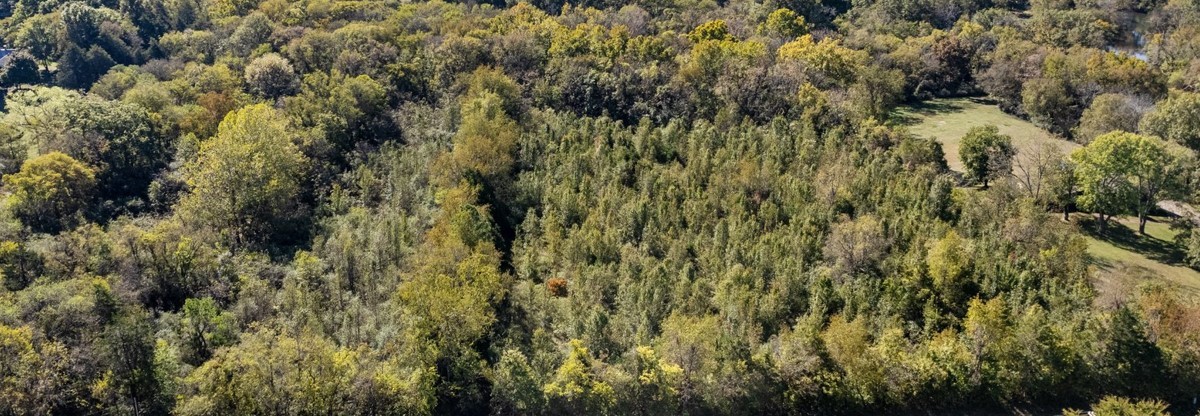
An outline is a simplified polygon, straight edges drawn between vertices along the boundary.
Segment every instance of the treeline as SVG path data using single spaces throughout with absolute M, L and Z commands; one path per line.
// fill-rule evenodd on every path
M 1085 209 L 1105 224 L 1111 215 L 1146 214 L 1163 198 L 1190 199 L 1200 120 L 1200 6 L 1185 2 L 962 1 L 728 2 L 687 1 L 483 4 L 331 0 L 0 0 L 0 36 L 15 51 L 0 70 L 4 96 L 0 149 L 4 204 L 0 204 L 0 414 L 707 414 L 850 413 L 1018 406 L 1080 406 L 1113 395 L 1187 402 L 1200 375 L 1199 309 L 1185 294 L 1159 283 L 1098 297 L 1085 239 L 1056 212 Z M 972 131 L 962 156 L 971 168 L 964 179 L 949 171 L 940 145 L 889 123 L 891 109 L 905 100 L 988 93 L 1004 108 L 1088 146 L 1068 156 L 1049 150 L 1022 160 L 994 129 Z M 1137 29 L 1147 39 L 1145 60 L 1110 50 Z M 1163 404 L 1108 398 L 1096 408 L 1158 409 Z

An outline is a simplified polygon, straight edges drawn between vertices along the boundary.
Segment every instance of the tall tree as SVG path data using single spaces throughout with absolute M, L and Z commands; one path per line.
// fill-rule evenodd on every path
M 19 51 L 12 54 L 0 70 L 0 87 L 9 88 L 21 85 L 37 83 L 41 81 L 41 74 L 39 66 L 32 54 L 26 51 Z
M 1075 139 L 1082 143 L 1086 143 L 1098 136 L 1114 131 L 1137 132 L 1138 123 L 1149 104 L 1147 100 L 1120 94 L 1102 94 L 1094 99 L 1090 107 L 1084 111 L 1074 135 Z
M 1000 134 L 998 128 L 992 124 L 984 126 L 971 128 L 963 138 L 960 147 L 960 158 L 970 178 L 974 181 L 981 182 L 983 187 L 987 188 L 990 180 L 1006 175 L 1011 171 L 1012 159 L 1015 154 L 1015 150 L 1011 143 L 1011 137 Z
M 197 159 L 184 167 L 183 176 L 191 191 L 180 203 L 180 211 L 188 218 L 219 231 L 236 247 L 265 242 L 296 226 L 293 221 L 302 219 L 300 198 L 308 161 L 295 143 L 296 135 L 283 115 L 267 105 L 259 104 L 246 107 L 229 114 L 221 124 L 216 136 L 202 143 Z
M 95 173 L 91 168 L 62 153 L 52 152 L 24 162 L 20 172 L 4 177 L 10 195 L 9 203 L 14 215 L 35 231 L 42 232 L 56 232 L 76 224 L 82 211 L 90 204 L 96 184 Z
M 1128 212 L 1137 213 L 1139 220 L 1139 232 L 1144 233 L 1149 214 L 1163 198 L 1181 190 L 1184 158 L 1182 151 L 1170 149 L 1161 139 L 1125 132 L 1114 132 L 1098 137 L 1086 146 L 1075 151 L 1071 157 L 1077 166 L 1076 171 L 1082 193 L 1079 200 L 1084 207 L 1098 213 L 1101 228 L 1112 215 Z

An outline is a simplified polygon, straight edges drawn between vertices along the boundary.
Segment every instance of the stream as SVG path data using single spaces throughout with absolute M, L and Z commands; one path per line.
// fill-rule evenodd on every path
M 1133 22 L 1133 29 L 1130 37 L 1117 44 L 1106 48 L 1110 51 L 1118 53 L 1122 53 L 1147 62 L 1149 61 L 1145 48 L 1146 40 L 1142 30 L 1146 15 L 1139 13 L 1131 13 L 1125 16 Z

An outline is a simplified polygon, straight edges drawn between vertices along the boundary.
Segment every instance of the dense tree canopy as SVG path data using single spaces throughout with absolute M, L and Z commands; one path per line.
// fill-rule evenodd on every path
M 1200 4 L 1184 1 L 661 1 L 408 2 L 393 0 L 0 0 L 0 40 L 10 49 L 0 77 L 0 415 L 35 414 L 498 414 L 857 414 L 1009 412 L 1067 407 L 1117 413 L 1189 412 L 1200 373 L 1199 309 L 1191 294 L 1127 269 L 1106 269 L 1144 283 L 1116 288 L 1101 278 L 1092 240 L 1109 234 L 1075 226 L 1097 213 L 1099 226 L 1115 228 L 1120 215 L 1136 215 L 1143 233 L 1162 202 L 1195 203 L 1195 151 L 1200 148 Z M 955 131 L 959 152 L 905 129 L 898 106 L 943 112 L 926 99 L 966 96 L 1032 122 L 1070 148 L 993 125 Z M 1200 232 L 1180 219 L 1178 242 L 1144 238 L 1200 265 Z

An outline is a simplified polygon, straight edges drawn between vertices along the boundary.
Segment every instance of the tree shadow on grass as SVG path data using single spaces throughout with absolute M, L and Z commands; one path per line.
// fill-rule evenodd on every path
M 996 99 L 989 96 L 981 96 L 977 97 L 968 97 L 967 100 L 973 103 L 983 105 L 988 105 L 990 106 L 995 105 L 999 105 L 999 101 Z
M 1172 241 L 1164 240 L 1150 235 L 1140 235 L 1136 231 L 1117 221 L 1110 221 L 1103 231 L 1099 230 L 1096 218 L 1084 218 L 1079 221 L 1080 230 L 1089 236 L 1108 243 L 1125 250 L 1140 254 L 1157 262 L 1173 266 L 1188 267 L 1184 262 L 1185 253 Z M 1150 222 L 1158 222 L 1162 220 L 1151 218 Z
M 965 108 L 960 102 L 949 100 L 929 100 L 910 104 L 897 110 L 892 112 L 891 118 L 894 123 L 901 125 L 912 125 L 920 123 L 924 118 L 941 114 L 961 111 Z

